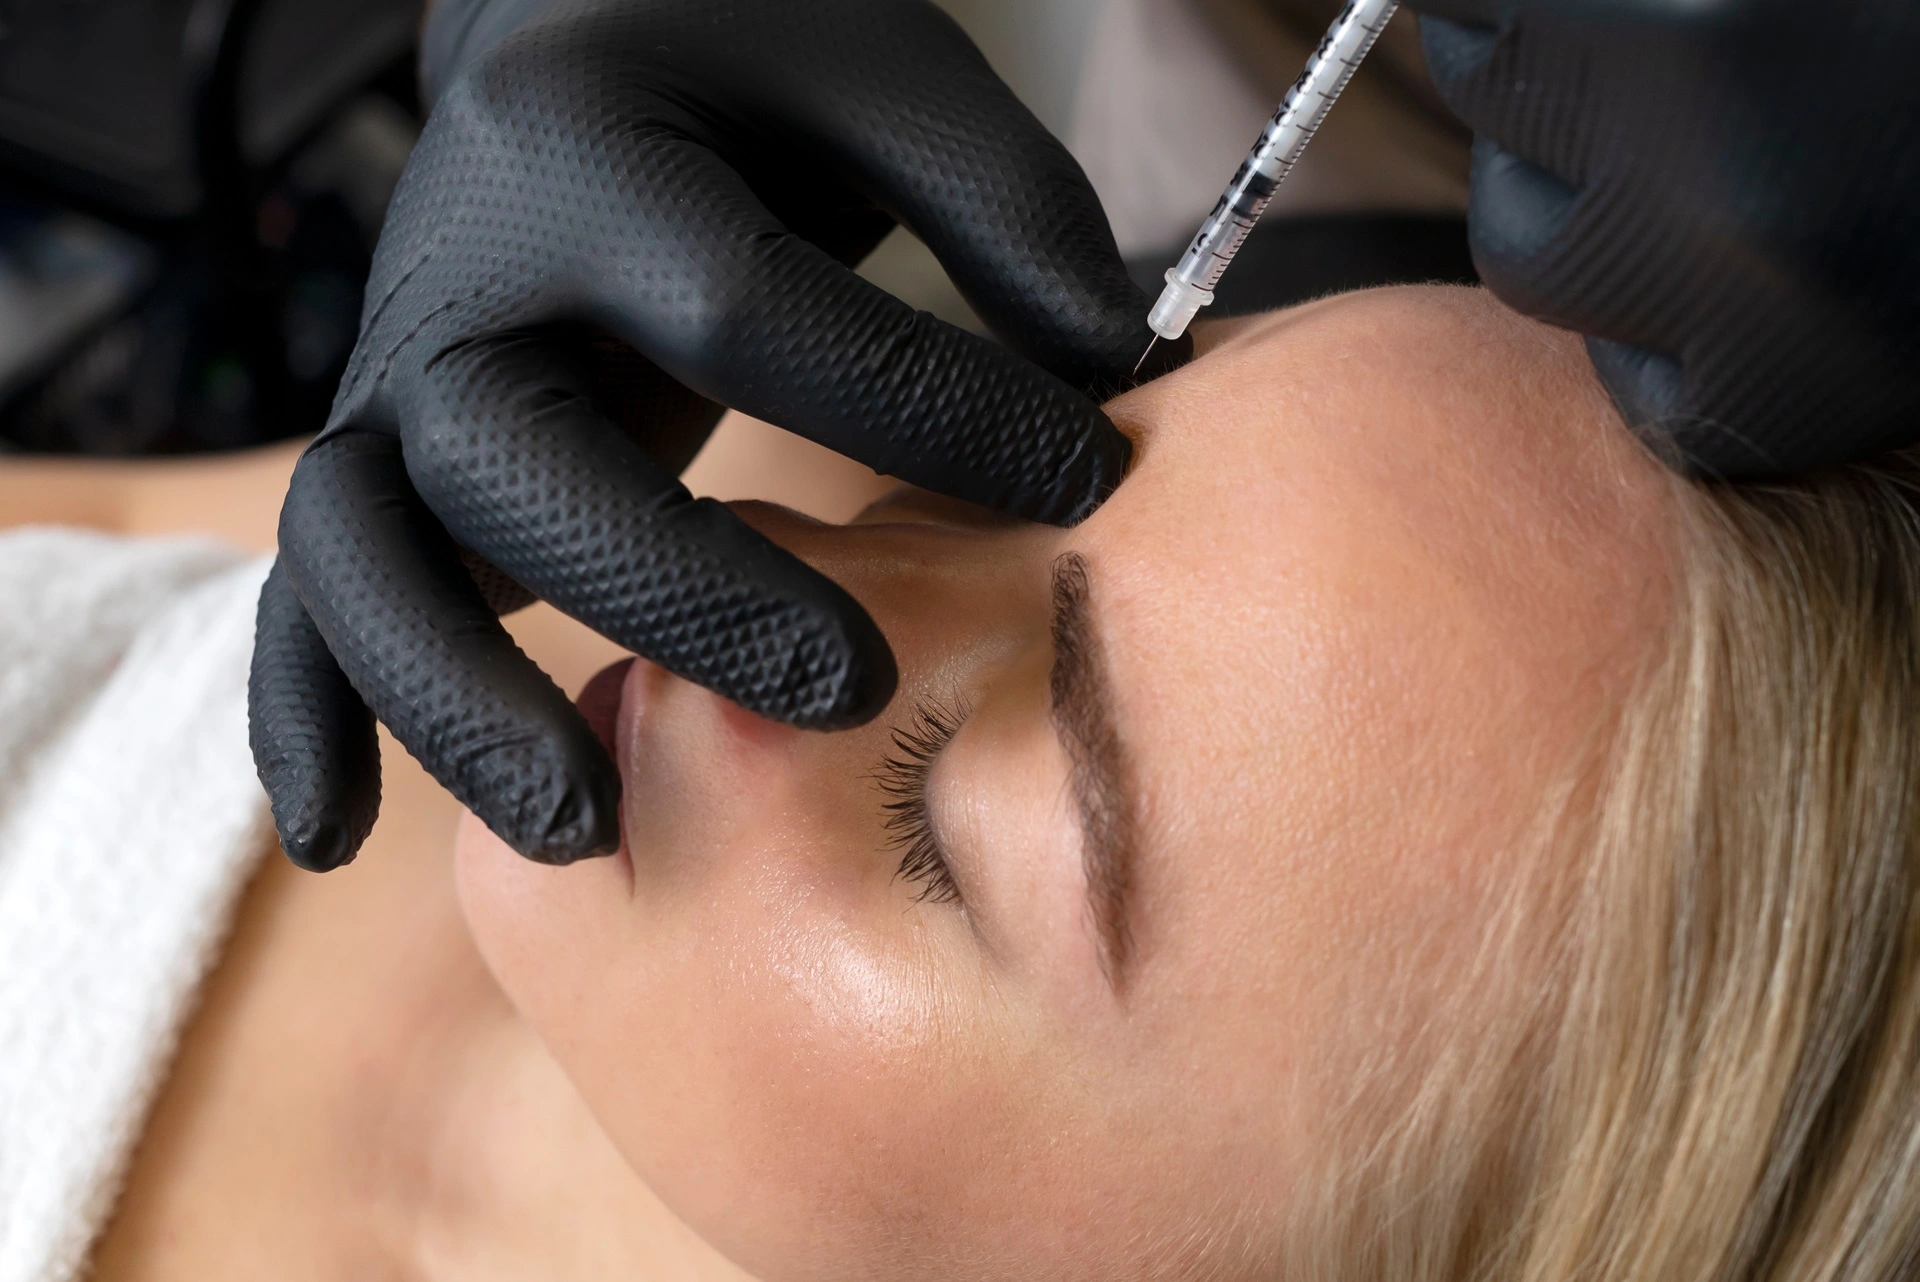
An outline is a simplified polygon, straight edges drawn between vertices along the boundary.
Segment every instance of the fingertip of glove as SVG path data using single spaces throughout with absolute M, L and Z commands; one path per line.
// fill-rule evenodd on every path
M 1741 472 L 1753 459 L 1737 436 L 1712 432 L 1712 424 L 1688 421 L 1681 413 L 1684 391 L 1684 369 L 1678 360 L 1656 352 L 1592 337 L 1585 343 L 1594 369 L 1617 411 L 1637 438 L 1665 465 L 1679 474 L 1707 477 Z M 1737 460 L 1728 456 L 1730 444 L 1741 454 Z
M 847 597 L 797 633 L 782 647 L 780 656 L 754 666 L 758 670 L 735 672 L 715 682 L 713 687 L 753 714 L 805 730 L 832 731 L 853 728 L 871 721 L 890 703 L 898 685 L 898 666 L 883 634 L 858 604 Z
M 1103 418 L 1103 426 L 1092 434 L 1070 467 L 1067 475 L 1039 510 L 1029 513 L 1032 519 L 1067 528 L 1079 525 L 1093 515 L 1117 489 L 1131 465 L 1134 447 L 1130 439 Z
M 621 839 L 619 779 L 610 767 L 560 780 L 554 791 L 554 800 L 540 824 L 526 832 L 500 835 L 524 856 L 536 862 L 554 866 L 567 866 L 584 860 L 612 855 L 619 849 Z
M 343 824 L 321 823 L 293 831 L 283 828 L 278 832 L 282 850 L 296 867 L 311 873 L 328 873 L 352 862 L 358 853 L 358 844 Z
M 331 872 L 353 861 L 374 825 L 379 812 L 380 787 L 376 768 L 370 780 L 363 775 L 356 785 L 342 782 L 339 772 L 321 772 L 303 777 L 288 777 L 285 771 L 262 770 L 261 777 L 269 796 L 281 849 L 295 866 L 313 873 Z
M 850 695 L 847 701 L 847 724 L 851 726 L 866 724 L 878 716 L 891 702 L 898 688 L 898 669 L 891 651 L 882 640 L 876 650 L 862 665 L 855 679 L 850 685 Z
M 849 647 L 845 658 L 837 665 L 838 671 L 824 680 L 809 680 L 802 685 L 803 697 L 793 716 L 783 718 L 802 728 L 828 731 L 853 728 L 870 722 L 889 705 L 898 687 L 898 671 L 894 656 L 880 631 L 867 620 L 871 635 L 857 637 Z

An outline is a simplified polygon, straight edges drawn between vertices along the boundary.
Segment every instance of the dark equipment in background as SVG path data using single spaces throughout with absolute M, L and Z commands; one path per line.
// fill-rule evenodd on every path
M 234 448 L 318 431 L 355 338 L 364 283 L 383 212 L 419 127 L 412 58 L 421 12 L 420 0 L 0 0 L 0 449 L 89 454 L 176 453 Z

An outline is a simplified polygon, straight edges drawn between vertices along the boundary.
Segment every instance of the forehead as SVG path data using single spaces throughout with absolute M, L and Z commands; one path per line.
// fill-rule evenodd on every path
M 1666 482 L 1615 419 L 1573 339 L 1509 314 L 1477 290 L 1405 289 L 1346 296 L 1259 321 L 1179 372 L 1109 407 L 1142 443 L 1134 476 L 1081 532 L 1141 807 L 1141 977 L 1150 987 L 1156 962 L 1185 989 L 1222 973 L 1221 956 L 1275 958 L 1281 937 L 1312 954 L 1338 929 L 1392 930 L 1468 893 L 1532 818 L 1531 807 L 1601 713 L 1616 703 L 1663 615 L 1671 544 Z M 1275 982 L 1300 983 L 1304 973 L 1292 962 Z M 1260 983 L 1236 960 L 1233 984 Z

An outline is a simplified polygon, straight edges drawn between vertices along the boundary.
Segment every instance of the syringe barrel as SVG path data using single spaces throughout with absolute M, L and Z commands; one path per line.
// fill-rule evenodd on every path
M 1210 295 L 1279 187 L 1297 162 L 1316 131 L 1399 6 L 1399 0 L 1352 0 L 1324 37 L 1302 73 L 1244 161 L 1170 277 L 1186 287 Z

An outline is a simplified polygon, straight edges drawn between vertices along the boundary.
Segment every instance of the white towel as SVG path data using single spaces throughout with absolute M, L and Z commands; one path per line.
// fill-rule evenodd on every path
M 202 541 L 121 539 L 73 530 L 29 529 L 0 534 L 0 1282 L 67 1282 L 81 1274 L 95 1237 L 105 1225 L 147 1115 L 256 859 L 271 846 L 270 817 L 248 752 L 244 703 L 255 603 L 267 564 Z

